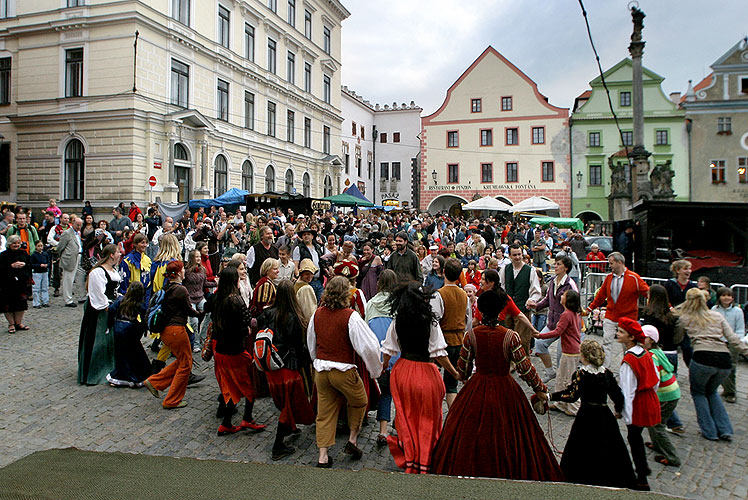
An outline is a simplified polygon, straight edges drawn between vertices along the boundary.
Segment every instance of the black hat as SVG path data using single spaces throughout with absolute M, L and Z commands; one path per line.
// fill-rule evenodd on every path
M 308 233 L 312 234 L 313 238 L 317 236 L 317 232 L 316 231 L 309 228 L 305 228 L 297 232 L 298 236 L 303 236 L 303 234 Z

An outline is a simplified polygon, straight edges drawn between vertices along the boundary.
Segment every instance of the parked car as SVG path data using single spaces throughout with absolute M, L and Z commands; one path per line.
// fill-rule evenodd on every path
M 611 236 L 585 236 L 585 250 L 588 254 L 591 246 L 594 242 L 598 245 L 599 249 L 606 256 L 613 251 L 613 241 Z

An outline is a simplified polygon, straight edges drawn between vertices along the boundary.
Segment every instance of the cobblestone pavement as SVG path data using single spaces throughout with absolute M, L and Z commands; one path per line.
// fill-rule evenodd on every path
M 90 451 L 112 451 L 197 458 L 271 463 L 270 455 L 278 414 L 269 398 L 258 401 L 255 407 L 256 420 L 269 424 L 268 431 L 260 434 L 242 433 L 221 438 L 215 434 L 219 422 L 215 417 L 217 388 L 211 364 L 202 363 L 196 371 L 207 375 L 206 380 L 187 390 L 187 408 L 174 411 L 162 410 L 159 402 L 144 389 L 117 389 L 107 386 L 83 387 L 76 384 L 78 334 L 83 308 L 63 308 L 61 299 L 54 297 L 51 309 L 29 310 L 25 322 L 32 330 L 9 335 L 4 326 L 0 330 L 0 467 L 38 450 L 71 446 Z M 672 436 L 683 463 L 681 468 L 665 467 L 652 461 L 650 482 L 655 491 L 691 498 L 727 499 L 748 497 L 748 479 L 745 473 L 748 462 L 747 397 L 745 390 L 748 374 L 745 363 L 741 362 L 738 373 L 739 398 L 737 404 L 727 405 L 735 431 L 733 443 L 711 442 L 700 437 L 693 404 L 688 393 L 687 371 L 681 362 L 680 385 L 685 394 L 677 410 L 688 428 L 685 437 Z M 338 444 L 330 450 L 337 468 L 397 470 L 387 448 L 377 448 L 375 440 L 379 427 L 371 413 L 358 443 L 365 453 L 362 460 L 354 463 L 342 451 L 343 435 L 338 436 Z M 316 458 L 313 427 L 307 427 L 293 443 L 298 451 L 280 463 L 314 465 Z M 551 418 L 555 445 L 562 450 L 572 422 L 570 417 L 554 412 Z M 547 431 L 547 417 L 540 417 L 541 427 Z M 595 459 L 594 443 L 591 443 L 591 458 Z M 597 451 L 604 461 L 604 450 Z

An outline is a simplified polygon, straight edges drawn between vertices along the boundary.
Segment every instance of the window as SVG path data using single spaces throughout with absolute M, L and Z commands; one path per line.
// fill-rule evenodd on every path
M 516 128 L 507 128 L 506 131 L 506 145 L 518 145 L 518 129 Z
M 295 54 L 292 52 L 288 52 L 287 61 L 287 81 L 291 84 L 295 84 Z
M 544 135 L 545 131 L 545 127 L 532 127 L 532 144 L 545 144 L 545 139 Z
M 493 183 L 493 163 L 481 163 L 481 183 Z
M 306 10 L 305 11 L 305 18 L 304 33 L 306 38 L 311 40 L 312 36 L 312 15 L 310 11 Z
M 324 179 L 323 196 L 325 197 L 332 196 L 333 189 L 332 186 L 332 182 L 331 178 L 328 174 Z
M 78 139 L 73 139 L 66 145 L 64 156 L 64 191 L 63 195 L 65 200 L 82 200 L 84 196 L 84 150 L 83 145 Z
M 350 168 L 350 157 L 349 153 L 346 152 L 344 155 L 344 164 L 345 170 L 344 170 L 346 174 L 349 174 Z
M 311 148 L 311 131 L 312 125 L 311 118 L 305 117 L 304 120 L 304 147 Z
M 480 132 L 480 145 L 483 146 L 493 146 L 492 129 L 482 129 Z
M 79 97 L 83 95 L 83 48 L 78 49 L 70 49 L 66 51 L 65 97 Z
M 272 165 L 268 165 L 265 172 L 265 192 L 275 192 L 275 171 Z
M 291 143 L 295 142 L 295 113 L 289 109 L 287 112 L 287 141 Z
M 459 132 L 457 131 L 448 131 L 447 134 L 447 147 L 450 148 L 455 148 L 459 146 Z
M 172 17 L 179 22 L 189 27 L 190 21 L 190 0 L 172 0 Z
M 622 139 L 622 145 L 627 146 L 632 146 L 633 144 L 633 132 L 631 131 L 624 131 L 621 133 Z
M 218 41 L 220 45 L 226 48 L 229 48 L 230 26 L 230 14 L 229 10 L 224 7 L 219 5 L 218 10 L 219 23 L 218 30 Z
M 475 99 L 471 99 L 471 111 L 472 113 L 476 113 L 481 112 L 481 101 L 480 97 Z
M 325 26 L 323 28 L 323 49 L 325 53 L 330 54 L 331 52 L 331 32 L 329 27 Z
M 304 66 L 304 91 L 311 93 L 312 81 L 312 71 L 311 64 L 305 61 Z
M 218 79 L 217 86 L 217 119 L 224 121 L 229 121 L 229 86 L 228 82 Z
M 253 191 L 253 166 L 249 160 L 245 160 L 242 165 L 242 189 L 247 191 L 251 194 Z
M 513 182 L 518 182 L 518 163 L 514 162 L 507 162 L 506 165 L 506 183 Z
M 599 132 L 589 132 L 588 137 L 588 145 L 591 147 L 597 147 L 601 146 L 601 133 Z
M 289 25 L 294 26 L 295 26 L 296 8 L 295 0 L 288 0 L 287 17 L 287 21 Z
M 392 162 L 391 167 L 391 178 L 394 180 L 401 180 L 401 163 L 399 162 Z
M 331 131 L 329 127 L 324 125 L 323 130 L 323 153 L 328 154 L 330 154 L 330 149 Z
M 324 102 L 329 104 L 331 101 L 331 80 L 329 76 L 328 75 L 324 75 L 323 80 L 323 98 Z
M 174 159 L 176 160 L 189 161 L 189 157 L 186 149 L 184 145 L 177 142 L 174 146 Z
M 360 156 L 360 155 L 356 157 L 357 176 L 360 177 L 361 177 L 361 172 L 362 160 Z
M 284 191 L 288 193 L 293 193 L 294 191 L 294 175 L 292 170 L 288 169 L 286 172 L 285 176 L 285 180 Z
M 748 157 L 738 157 L 738 182 L 743 184 L 748 183 Z
M 355 122 L 352 122 L 352 128 L 351 126 L 352 131 L 351 134 L 356 137 L 357 127 Z
M 619 93 L 619 98 L 620 106 L 622 107 L 626 107 L 631 106 L 631 92 L 625 91 Z
M 387 133 L 380 133 L 379 138 L 380 136 L 380 143 L 387 143 Z
M 501 111 L 511 111 L 513 108 L 513 104 L 511 95 L 506 97 L 502 97 L 501 100 Z
M 725 183 L 725 176 L 726 164 L 725 160 L 712 160 L 710 163 L 711 175 L 713 184 Z
M 542 162 L 542 182 L 554 182 L 554 162 L 550 161 L 545 161 L 547 162 Z
M 657 130 L 656 133 L 656 139 L 655 144 L 658 145 L 666 145 L 669 143 L 668 138 L 668 130 Z
M 67 7 L 75 7 L 84 6 L 84 0 L 67 0 Z
M 6 58 L 0 58 L 0 105 L 5 105 L 10 104 L 11 78 L 11 57 Z
M 276 41 L 272 40 L 273 39 L 268 38 L 267 57 L 267 67 L 268 71 L 274 74 L 276 73 L 276 49 L 277 45 Z
M 6 193 L 10 193 L 10 143 L 0 143 L 0 192 Z
M 227 191 L 228 179 L 228 170 L 227 161 L 224 156 L 219 154 L 215 159 L 214 178 L 214 196 L 219 196 Z
M 602 165 L 589 165 L 589 186 L 602 186 Z
M 254 130 L 255 100 L 255 97 L 253 93 L 245 91 L 244 99 L 245 117 L 245 128 L 252 130 Z
M 253 62 L 255 61 L 255 27 L 249 24 L 245 24 L 245 57 L 249 60 Z
M 457 184 L 459 181 L 459 164 L 447 164 L 447 182 L 450 184 Z
M 400 141 L 400 132 L 393 132 L 392 137 L 393 144 L 394 143 L 399 143 Z
M 380 163 L 380 175 L 381 179 L 386 180 L 390 179 L 389 178 L 389 163 L 383 162 L 384 163 Z
M 743 76 L 739 77 L 739 85 L 740 93 L 747 94 L 748 94 L 748 77 L 741 77 Z
M 277 13 L 277 0 L 268 0 L 268 8 L 271 10 L 275 13 Z
M 370 180 L 372 177 L 372 163 L 371 154 L 367 160 L 367 176 Z
M 171 103 L 178 106 L 186 108 L 189 106 L 189 66 L 176 60 L 172 60 L 171 77 Z
M 718 117 L 718 134 L 731 134 L 731 117 Z
M 302 185 L 303 183 L 303 196 L 307 198 L 311 196 L 311 186 L 310 177 L 309 173 L 304 173 L 303 178 Z
M 276 132 L 276 104 L 269 101 L 267 108 L 267 135 L 275 138 Z

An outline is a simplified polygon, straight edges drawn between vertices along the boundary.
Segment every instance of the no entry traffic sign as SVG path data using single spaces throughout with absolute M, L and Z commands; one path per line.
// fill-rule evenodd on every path
M 157 180 L 155 176 L 150 176 L 148 180 L 148 182 L 151 187 L 155 187 L 157 183 Z

